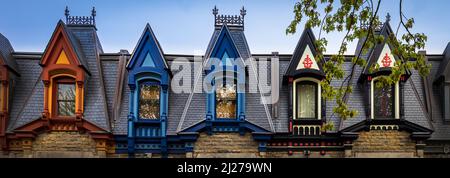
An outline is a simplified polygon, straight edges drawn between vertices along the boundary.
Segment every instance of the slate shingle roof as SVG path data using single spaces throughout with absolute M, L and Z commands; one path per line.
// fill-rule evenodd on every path
M 12 56 L 12 54 L 14 51 L 14 50 L 8 39 L 0 33 L 0 58 L 4 60 L 3 62 L 14 71 L 17 72 L 17 65 L 15 61 Z
M 434 131 L 431 136 L 430 140 L 450 140 L 450 124 L 444 122 L 442 108 L 443 110 L 441 99 L 442 96 L 440 87 L 437 85 L 432 85 L 431 92 L 431 107 L 432 109 L 431 114 L 431 118 Z M 437 77 L 439 76 L 435 74 L 439 73 L 439 69 L 441 65 L 445 65 L 445 60 L 441 60 L 439 61 L 428 61 L 430 62 L 432 66 L 429 77 L 429 80 L 434 81 L 436 76 Z
M 95 31 L 92 27 L 85 28 L 75 27 L 68 27 L 69 31 L 76 37 L 80 44 L 81 49 L 80 49 L 83 53 L 91 75 L 90 75 L 85 83 L 85 94 L 84 115 L 84 119 L 91 122 L 107 131 L 110 131 L 110 122 L 107 111 L 108 111 L 102 72 L 100 60 L 98 56 L 104 51 L 97 44 L 97 35 Z
M 40 59 L 15 59 L 17 63 L 17 68 L 21 75 L 21 76 L 16 79 L 12 96 L 13 98 L 11 106 L 10 120 L 8 126 L 8 131 L 12 131 L 12 130 L 30 122 L 39 119 L 41 115 L 43 107 L 43 84 L 40 78 L 41 73 L 42 69 L 40 65 L 39 66 Z

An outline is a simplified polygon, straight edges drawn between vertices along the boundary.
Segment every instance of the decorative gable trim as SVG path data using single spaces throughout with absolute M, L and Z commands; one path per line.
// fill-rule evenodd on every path
M 384 46 L 381 52 L 379 58 L 378 56 L 377 64 L 381 67 L 387 67 L 389 68 L 394 67 L 395 61 L 396 61 L 394 55 L 393 57 L 392 52 L 389 46 L 390 45 L 384 44 Z
M 237 96 L 237 100 L 236 119 L 229 118 L 233 120 L 226 122 L 240 122 L 245 120 L 245 69 L 243 60 L 241 55 L 238 50 L 237 46 L 235 44 L 228 28 L 226 24 L 223 24 L 218 37 L 213 46 L 211 52 L 207 56 L 205 64 L 206 64 L 205 72 L 207 76 L 206 75 L 206 80 L 210 81 L 214 83 L 210 91 L 207 92 L 207 97 L 206 120 L 208 123 L 208 131 L 212 131 L 211 121 L 215 121 L 220 122 L 216 116 L 216 88 L 215 84 L 217 80 L 222 80 L 222 78 L 216 78 L 216 74 L 225 78 L 232 77 L 226 80 L 236 80 Z M 228 66 L 230 59 L 234 59 L 235 66 L 232 67 Z M 223 72 L 234 74 L 234 77 L 228 76 L 222 76 Z M 221 61 L 221 63 L 217 64 L 217 61 L 211 59 L 217 59 Z
M 292 57 L 290 61 L 289 66 L 285 73 L 284 78 L 284 83 L 288 82 L 289 78 L 295 79 L 301 77 L 310 77 L 317 78 L 319 81 L 325 77 L 325 73 L 323 71 L 321 61 L 317 61 L 316 56 L 317 55 L 316 48 L 314 44 L 315 40 L 315 36 L 310 28 L 306 28 L 303 33 L 297 44 L 296 48 Z
M 296 68 L 296 70 L 307 69 L 311 69 L 320 70 L 318 66 L 317 62 L 309 46 L 307 45 L 299 62 Z
M 128 132 L 127 137 L 128 147 L 128 155 L 133 156 L 136 148 L 135 145 L 140 144 L 140 138 L 151 139 L 155 140 L 155 144 L 159 144 L 163 156 L 167 154 L 167 127 L 168 105 L 170 74 L 168 66 L 161 48 L 149 24 L 147 24 L 139 41 L 126 67 L 128 71 L 128 86 L 130 87 L 128 125 Z M 140 96 L 139 98 L 140 92 L 139 85 L 150 81 L 155 85 L 160 86 L 159 97 L 159 118 L 152 120 L 146 120 L 139 118 Z

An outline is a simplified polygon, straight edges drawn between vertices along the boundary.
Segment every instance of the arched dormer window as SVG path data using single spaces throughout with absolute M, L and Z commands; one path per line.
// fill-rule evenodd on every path
M 223 25 L 217 38 L 215 45 L 207 56 L 207 66 L 205 71 L 207 75 L 205 80 L 209 83 L 211 81 L 211 90 L 207 91 L 207 111 L 206 116 L 207 120 L 214 120 L 219 121 L 224 119 L 229 120 L 243 121 L 245 118 L 245 80 L 245 66 L 234 43 L 227 25 Z
M 41 60 L 41 65 L 43 66 L 42 77 L 41 77 L 44 84 L 44 109 L 43 114 L 44 118 L 56 119 L 67 118 L 71 118 L 82 119 L 84 112 L 84 84 L 87 75 L 89 75 L 83 53 L 79 50 L 76 49 L 79 45 L 77 41 L 70 37 L 71 32 L 67 30 L 65 24 L 60 20 Z
M 128 131 L 127 135 L 128 139 L 128 153 L 133 156 L 136 148 L 143 152 L 159 152 L 163 154 L 167 153 L 167 141 L 166 134 L 168 110 L 170 73 L 168 66 L 161 48 L 149 24 L 147 24 L 137 45 L 127 65 L 128 75 L 128 85 L 130 89 L 128 124 Z M 160 142 L 158 149 L 149 147 L 144 149 L 136 144 L 147 144 L 148 140 L 156 143 Z M 145 138 L 147 142 L 135 143 L 142 141 L 135 138 Z
M 368 66 L 363 72 L 363 76 L 360 80 L 360 82 L 365 82 L 366 89 L 369 100 L 369 113 L 368 117 L 371 119 L 401 119 L 401 113 L 402 87 L 407 78 L 410 74 L 409 72 L 401 77 L 400 80 L 391 85 L 385 86 L 381 85 L 381 77 L 390 75 L 392 67 L 395 67 L 396 57 L 392 53 L 391 49 L 388 43 L 380 44 L 373 50 L 375 50 L 372 55 L 369 59 Z M 368 69 L 372 66 L 378 66 L 374 71 Z
M 307 28 L 303 33 L 294 52 L 288 68 L 284 76 L 285 80 L 283 84 L 288 85 L 290 98 L 289 103 L 289 130 L 293 135 L 312 136 L 321 134 L 321 125 L 325 122 L 323 108 L 322 110 L 323 104 L 321 96 L 321 87 L 320 82 L 325 76 L 320 62 L 316 58 L 316 53 L 314 43 L 315 39 L 311 29 Z

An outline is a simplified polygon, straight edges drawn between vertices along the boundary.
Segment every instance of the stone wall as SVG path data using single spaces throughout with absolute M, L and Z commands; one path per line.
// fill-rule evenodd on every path
M 410 133 L 393 130 L 373 130 L 368 132 L 366 131 L 360 132 L 359 138 L 353 143 L 352 156 L 355 157 L 373 157 L 382 158 L 413 157 L 417 157 L 416 148 L 416 143 L 410 139 Z
M 198 139 L 195 143 L 194 147 L 194 151 L 191 157 L 200 158 L 232 158 L 236 157 L 241 158 L 254 158 L 261 157 L 258 150 L 258 142 L 254 141 L 252 136 L 249 132 L 242 136 L 238 133 L 213 133 L 212 135 L 208 135 L 205 133 L 201 133 Z
M 55 157 L 76 158 L 99 157 L 96 150 L 96 142 L 91 138 L 89 134 L 81 134 L 78 132 L 54 131 L 47 133 L 43 133 L 37 136 L 32 145 L 31 152 L 31 157 L 41 157 L 48 158 Z

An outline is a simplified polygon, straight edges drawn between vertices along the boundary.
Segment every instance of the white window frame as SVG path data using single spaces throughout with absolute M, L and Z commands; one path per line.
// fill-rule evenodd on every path
M 400 107 L 399 90 L 399 81 L 397 81 L 394 88 L 395 90 L 394 94 L 395 94 L 394 98 L 394 102 L 395 106 L 394 107 L 395 119 L 400 119 Z M 381 77 L 376 77 L 372 80 L 371 81 L 370 95 L 371 109 L 371 116 L 370 114 L 371 119 L 376 119 L 374 116 L 374 87 L 375 81 Z
M 297 92 L 296 87 L 298 82 L 308 81 L 316 83 L 318 88 L 317 89 L 317 110 L 317 119 L 320 120 L 321 120 L 321 88 L 320 81 L 314 78 L 308 77 L 302 77 L 304 78 L 299 78 L 293 81 L 293 103 L 293 110 L 292 108 L 293 116 L 293 120 L 297 120 L 297 115 L 296 110 L 297 112 L 296 105 L 296 90 Z

